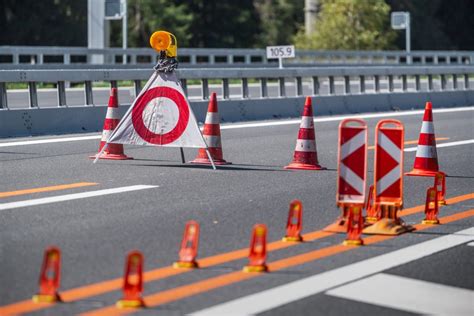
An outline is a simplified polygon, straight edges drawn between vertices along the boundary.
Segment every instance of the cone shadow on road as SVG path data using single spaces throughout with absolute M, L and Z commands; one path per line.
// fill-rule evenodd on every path
M 169 164 L 165 165 L 161 164 L 133 164 L 127 163 L 127 166 L 150 167 L 166 167 L 179 168 L 200 169 L 204 169 L 213 171 L 211 167 L 207 165 L 187 164 Z M 273 169 L 255 168 L 241 167 L 237 167 L 240 165 L 227 165 L 225 166 L 217 166 L 217 170 L 236 171 L 269 171 L 288 172 L 292 172 L 282 169 Z

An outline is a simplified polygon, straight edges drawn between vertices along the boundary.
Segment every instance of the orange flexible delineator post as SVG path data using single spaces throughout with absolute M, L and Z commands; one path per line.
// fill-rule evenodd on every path
M 199 223 L 195 221 L 188 221 L 186 224 L 180 249 L 179 254 L 179 260 L 172 265 L 176 268 L 197 268 L 198 264 L 196 260 L 198 252 L 199 236 L 200 230 Z
M 266 241 L 267 229 L 266 225 L 262 224 L 257 224 L 253 227 L 249 251 L 249 257 L 248 255 L 249 263 L 243 269 L 244 272 L 266 272 L 268 269 L 266 263 L 266 257 L 267 253 L 266 248 Z
M 364 227 L 364 221 L 362 213 L 362 206 L 353 206 L 349 208 L 347 237 L 342 244 L 347 245 L 358 246 L 363 245 L 363 241 L 361 237 L 362 231 Z
M 427 190 L 427 193 L 425 205 L 425 218 L 422 222 L 422 224 L 430 225 L 434 225 L 439 224 L 438 213 L 439 210 L 438 205 L 438 193 L 435 186 Z
M 126 262 L 123 284 L 123 297 L 121 300 L 117 301 L 116 306 L 119 308 L 139 308 L 145 306 L 144 302 L 142 298 L 143 286 L 143 256 L 141 252 L 135 250 L 130 252 L 127 257 Z
M 403 171 L 404 149 L 404 126 L 399 120 L 387 119 L 378 122 L 375 131 L 375 148 L 374 171 L 374 204 L 380 207 L 380 217 L 378 221 L 370 226 L 364 229 L 363 233 L 370 234 L 395 235 L 414 230 L 412 226 L 407 225 L 398 218 L 398 212 L 402 210 L 403 206 Z
M 380 206 L 375 204 L 375 199 L 374 197 L 375 193 L 375 189 L 373 185 L 372 184 L 369 188 L 369 192 L 365 207 L 367 214 L 366 218 L 365 219 L 366 223 L 371 224 L 377 222 L 380 218 Z
M 442 206 L 446 205 L 445 194 L 446 196 L 446 176 L 444 172 L 438 172 L 435 177 L 434 180 L 434 186 L 437 190 L 437 194 L 438 206 Z
M 357 205 L 362 207 L 365 201 L 366 191 L 367 157 L 367 125 L 365 121 L 360 119 L 345 119 L 340 122 L 339 127 L 338 147 L 337 172 L 338 174 L 337 179 L 336 202 L 337 206 L 341 209 L 341 215 L 337 218 L 335 222 L 324 228 L 324 231 L 342 233 L 346 233 L 348 228 L 348 216 L 349 207 Z
M 60 283 L 61 259 L 61 254 L 60 249 L 54 246 L 46 248 L 44 255 L 39 279 L 39 293 L 33 296 L 32 299 L 35 303 L 52 303 L 61 301 L 60 295 L 58 294 L 58 290 Z
M 303 206 L 301 201 L 294 199 L 290 204 L 287 222 L 286 229 L 286 236 L 281 240 L 288 242 L 299 242 L 304 240 L 301 235 L 302 225 L 302 220 Z

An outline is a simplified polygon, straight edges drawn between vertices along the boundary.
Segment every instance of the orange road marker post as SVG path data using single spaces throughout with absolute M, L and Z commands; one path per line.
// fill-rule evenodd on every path
M 341 210 L 341 214 L 334 223 L 324 228 L 324 231 L 343 233 L 348 232 L 348 216 L 352 208 L 363 208 L 365 202 L 366 190 L 367 156 L 367 125 L 365 121 L 360 119 L 344 119 L 339 126 L 338 155 L 338 166 L 337 170 L 338 174 L 337 180 L 336 203 Z
M 427 190 L 427 193 L 425 207 L 425 218 L 422 222 L 422 224 L 429 225 L 435 225 L 440 223 L 438 217 L 439 206 L 438 199 L 438 193 L 435 186 Z
M 186 224 L 180 249 L 179 254 L 179 261 L 175 262 L 173 265 L 174 268 L 197 268 L 198 266 L 196 259 L 198 252 L 199 236 L 200 230 L 199 223 L 195 221 L 188 221 Z
M 378 221 L 372 225 L 364 229 L 363 233 L 370 234 L 396 235 L 413 230 L 413 227 L 405 224 L 398 218 L 398 212 L 402 210 L 403 204 L 403 163 L 404 141 L 404 126 L 400 121 L 388 119 L 379 121 L 375 130 L 375 146 L 374 173 L 374 187 L 375 205 L 380 207 L 380 217 Z
M 60 302 L 62 297 L 58 294 L 58 290 L 60 283 L 61 257 L 60 249 L 54 246 L 46 248 L 44 255 L 40 274 L 39 283 L 39 293 L 32 297 L 33 302 L 38 303 L 51 303 Z
M 349 209 L 348 224 L 347 237 L 342 244 L 349 246 L 359 246 L 364 244 L 361 238 L 362 231 L 364 227 L 364 221 L 362 213 L 362 207 L 358 206 L 354 206 Z
M 123 298 L 116 303 L 116 307 L 121 308 L 139 308 L 145 306 L 144 302 L 142 298 L 143 286 L 143 256 L 141 252 L 135 250 L 129 253 L 126 260 L 125 272 L 123 282 Z
M 445 194 L 446 196 L 446 174 L 443 172 L 438 172 L 435 177 L 434 180 L 434 187 L 436 188 L 437 194 L 438 206 L 442 206 L 446 205 Z
M 304 240 L 301 235 L 302 225 L 302 220 L 303 206 L 301 201 L 294 199 L 290 204 L 288 217 L 287 221 L 286 234 L 282 240 L 286 242 L 300 242 Z
M 369 192 L 365 207 L 367 214 L 366 219 L 365 217 L 365 222 L 369 224 L 372 224 L 376 222 L 380 219 L 380 206 L 375 204 L 374 200 L 375 200 L 374 196 L 375 192 L 374 184 L 369 187 Z
M 249 264 L 243 268 L 243 272 L 264 272 L 268 271 L 266 263 L 266 258 L 267 254 L 266 243 L 267 227 L 263 224 L 256 224 L 253 228 L 249 250 L 249 256 L 248 254 Z

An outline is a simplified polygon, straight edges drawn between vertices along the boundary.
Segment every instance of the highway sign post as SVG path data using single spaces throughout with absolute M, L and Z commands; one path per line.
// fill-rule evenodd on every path
M 410 54 L 411 48 L 411 38 L 410 17 L 410 13 L 408 12 L 404 12 L 401 11 L 397 12 L 392 12 L 391 17 L 391 25 L 393 29 L 398 30 L 405 29 L 406 41 L 406 52 Z M 411 65 L 411 57 L 407 55 L 407 63 Z
M 266 51 L 267 59 L 278 59 L 279 61 L 279 68 L 281 69 L 283 68 L 283 64 L 282 62 L 283 58 L 295 58 L 295 49 L 294 45 L 288 45 L 284 46 L 268 46 L 266 47 Z
M 127 0 L 105 0 L 105 20 L 122 20 L 122 47 L 124 50 L 127 49 Z M 124 54 L 122 63 L 125 64 L 127 63 L 127 56 L 128 55 Z

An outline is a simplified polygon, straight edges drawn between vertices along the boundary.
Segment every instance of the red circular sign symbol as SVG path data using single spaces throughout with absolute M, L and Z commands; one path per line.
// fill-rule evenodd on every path
M 189 118 L 189 109 L 186 101 L 183 95 L 178 90 L 168 87 L 157 87 L 150 89 L 140 96 L 135 105 L 132 111 L 132 122 L 135 130 L 143 140 L 153 144 L 162 145 L 171 143 L 177 139 L 182 135 L 188 124 Z M 145 125 L 143 121 L 143 112 L 150 101 L 156 98 L 167 98 L 173 101 L 179 109 L 179 116 L 177 124 L 172 130 L 167 133 L 161 134 L 157 134 L 149 130 Z

